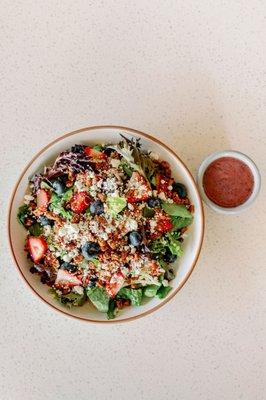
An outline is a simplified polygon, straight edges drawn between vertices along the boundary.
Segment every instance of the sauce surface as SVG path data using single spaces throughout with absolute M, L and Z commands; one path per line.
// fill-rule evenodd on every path
M 252 193 L 254 186 L 254 177 L 249 167 L 239 159 L 231 157 L 222 157 L 210 163 L 203 176 L 203 185 L 205 193 L 210 200 L 221 207 L 230 208 L 236 207 L 246 202 Z

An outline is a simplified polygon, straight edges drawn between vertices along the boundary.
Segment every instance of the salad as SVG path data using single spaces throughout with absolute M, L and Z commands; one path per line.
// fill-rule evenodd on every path
M 129 139 L 121 135 L 121 140 L 118 144 L 92 145 L 76 144 L 69 149 L 60 153 L 53 164 L 29 179 L 29 188 L 17 215 L 19 221 L 27 231 L 25 250 L 31 262 L 30 272 L 39 276 L 42 283 L 49 286 L 55 298 L 63 305 L 71 307 L 81 306 L 89 300 L 100 312 L 106 313 L 108 319 L 113 319 L 122 308 L 129 306 L 140 306 L 144 299 L 156 296 L 161 299 L 167 296 L 171 289 L 171 281 L 176 275 L 172 264 L 182 255 L 182 244 L 187 230 L 193 219 L 193 207 L 187 195 L 186 186 L 173 180 L 169 164 L 154 153 L 142 150 L 140 140 Z

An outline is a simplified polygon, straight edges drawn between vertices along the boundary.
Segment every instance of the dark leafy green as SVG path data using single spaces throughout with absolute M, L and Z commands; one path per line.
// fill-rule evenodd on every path
M 172 287 L 168 286 L 161 286 L 157 292 L 156 296 L 161 299 L 165 298 L 172 289 Z
M 107 312 L 107 316 L 108 320 L 113 319 L 115 318 L 117 309 L 116 308 L 116 302 L 112 299 L 111 299 L 109 304 L 109 308 Z
M 108 295 L 105 289 L 98 286 L 96 286 L 91 288 L 89 287 L 88 286 L 86 290 L 87 296 L 95 307 L 101 312 L 108 312 L 109 308 L 110 297 Z
M 149 218 L 153 217 L 155 215 L 155 211 L 151 208 L 146 206 L 145 207 L 143 210 L 143 212 L 142 212 L 144 217 Z
M 121 289 L 120 290 L 117 295 L 118 298 L 121 298 L 130 300 L 132 305 L 135 306 L 140 306 L 141 304 L 143 294 L 142 289 L 134 289 L 125 287 Z
M 29 213 L 29 207 L 27 205 L 23 205 L 19 207 L 17 215 L 18 220 L 24 227 L 25 221 L 25 220 L 27 217 Z
M 37 222 L 35 223 L 28 228 L 29 231 L 31 235 L 35 236 L 39 236 L 43 233 L 43 229 L 41 225 Z
M 67 219 L 71 219 L 73 214 L 72 213 L 71 211 L 65 209 L 64 206 L 65 202 L 69 200 L 71 198 L 72 194 L 72 189 L 68 189 L 62 196 L 58 196 L 56 193 L 52 193 L 51 199 L 49 207 L 51 211 L 55 212 L 55 213 L 60 215 L 64 218 Z

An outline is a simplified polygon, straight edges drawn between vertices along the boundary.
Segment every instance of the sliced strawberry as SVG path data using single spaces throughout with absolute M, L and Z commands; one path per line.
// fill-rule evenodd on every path
M 70 287 L 82 285 L 82 281 L 74 275 L 66 270 L 60 269 L 59 268 L 57 275 L 55 283 L 56 285 L 65 284 Z
M 34 263 L 38 263 L 45 255 L 46 252 L 48 248 L 47 244 L 44 238 L 40 236 L 41 237 L 33 236 L 29 236 L 27 240 L 27 244 L 26 246 Z
M 128 183 L 127 192 L 126 191 L 127 201 L 130 203 L 134 203 L 148 200 L 148 198 L 152 195 L 151 188 L 148 181 L 147 181 L 145 177 L 140 174 L 141 173 L 134 171 Z
M 39 189 L 37 192 L 37 206 L 39 210 L 44 211 L 47 209 L 49 203 L 50 197 L 50 195 L 48 191 L 44 189 Z
M 165 232 L 169 231 L 173 228 L 173 224 L 170 217 L 166 214 L 161 212 L 158 212 L 156 215 L 155 219 L 156 221 L 156 225 L 154 228 L 154 232 L 149 236 L 153 239 L 155 239 L 161 237 Z
M 111 297 L 114 297 L 119 291 L 122 287 L 124 283 L 125 279 L 123 274 L 121 273 L 123 272 L 117 272 L 112 276 L 110 281 L 106 286 L 106 290 Z
M 94 148 L 87 146 L 89 147 L 86 147 L 84 151 L 85 151 L 86 155 L 94 160 L 98 160 L 97 161 L 101 160 L 105 160 L 107 159 L 107 155 L 104 153 L 100 151 L 94 149 Z
M 80 192 L 75 194 L 74 194 L 70 202 L 71 209 L 76 213 L 81 213 L 85 211 L 88 207 L 90 203 L 90 198 L 87 192 Z

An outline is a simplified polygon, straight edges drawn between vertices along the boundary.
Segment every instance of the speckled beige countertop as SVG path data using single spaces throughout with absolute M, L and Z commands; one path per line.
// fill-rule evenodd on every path
M 94 124 L 119 124 L 149 132 L 169 144 L 182 157 L 194 174 L 202 159 L 213 150 L 237 149 L 250 155 L 259 166 L 265 185 L 266 149 L 266 1 L 130 1 L 16 1 L 1 1 L 0 46 L 1 221 L 2 225 L 1 242 L 0 297 L 1 311 L 0 334 L 0 400 L 111 400 L 115 399 L 136 400 L 262 400 L 266 398 L 265 372 L 266 236 L 265 190 L 263 186 L 259 198 L 251 209 L 239 216 L 225 217 L 206 209 L 206 236 L 200 260 L 189 281 L 173 301 L 156 313 L 131 323 L 107 326 L 99 326 L 78 322 L 56 313 L 32 295 L 18 274 L 8 250 L 5 221 L 10 193 L 24 165 L 46 144 L 65 132 Z

